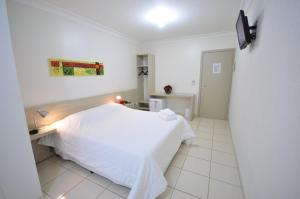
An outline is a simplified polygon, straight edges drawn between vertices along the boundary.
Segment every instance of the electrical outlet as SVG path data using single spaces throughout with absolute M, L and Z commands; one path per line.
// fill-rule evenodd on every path
M 192 80 L 192 86 L 195 86 L 195 80 Z

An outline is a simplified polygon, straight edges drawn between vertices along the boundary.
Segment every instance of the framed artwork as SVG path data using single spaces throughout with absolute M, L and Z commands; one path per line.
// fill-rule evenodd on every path
M 56 59 L 54 59 L 49 59 L 49 62 L 50 76 L 91 76 L 104 75 L 104 68 L 103 63 L 95 62 L 72 61 L 70 60 Z

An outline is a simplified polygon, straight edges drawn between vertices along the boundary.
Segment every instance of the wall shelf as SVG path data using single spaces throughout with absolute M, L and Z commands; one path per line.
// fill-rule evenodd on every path
M 151 93 L 155 91 L 155 59 L 154 55 L 148 54 L 139 54 L 136 56 L 137 76 L 137 92 L 138 102 L 144 102 L 149 100 L 149 93 Z

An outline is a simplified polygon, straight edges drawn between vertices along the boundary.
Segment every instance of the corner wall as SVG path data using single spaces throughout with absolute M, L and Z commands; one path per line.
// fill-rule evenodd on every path
M 299 153 L 300 149 L 300 66 L 299 58 L 300 46 L 299 38 L 300 32 L 300 1 L 294 0 L 281 1 L 277 0 L 249 0 L 244 2 L 243 7 L 251 25 L 258 21 L 258 34 L 255 42 L 242 51 L 236 50 L 236 68 L 233 78 L 229 119 L 241 174 L 241 178 L 244 188 L 246 199 L 297 199 L 300 195 L 300 157 Z

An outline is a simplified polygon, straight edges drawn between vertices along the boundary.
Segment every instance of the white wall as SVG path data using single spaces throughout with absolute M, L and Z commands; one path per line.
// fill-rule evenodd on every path
M 0 199 L 18 199 L 22 198 L 35 199 L 39 199 L 42 195 L 36 169 L 27 128 L 23 106 L 18 84 L 15 64 L 11 44 L 6 8 L 5 0 L 0 0 L 0 51 L 1 68 L 2 68 L 0 75 L 0 91 L 1 95 L 0 112 L 0 123 L 1 129 L 0 136 Z
M 26 107 L 36 105 L 52 102 L 97 95 L 116 91 L 132 89 L 136 88 L 136 69 L 135 56 L 139 49 L 139 45 L 136 41 L 126 38 L 122 35 L 106 29 L 85 19 L 39 1 L 28 0 L 23 2 L 30 2 L 28 3 L 21 3 L 11 0 L 8 4 L 8 11 L 14 51 L 16 59 L 17 69 L 24 103 Z M 47 60 L 52 57 L 80 60 L 98 60 L 104 63 L 104 76 L 82 77 L 50 77 Z
M 254 0 L 243 3 L 251 25 L 258 19 L 258 37 L 254 44 L 242 51 L 237 51 L 236 62 L 236 69 L 233 78 L 230 112 L 230 123 L 241 174 L 242 181 L 247 199 L 296 199 L 300 197 L 300 125 L 300 63 L 299 59 L 300 45 L 299 39 L 300 31 L 300 0 L 288 0 L 284 1 L 276 0 Z
M 200 73 L 201 59 L 202 51 L 231 48 L 235 47 L 235 33 L 219 33 L 221 34 L 203 35 L 166 40 L 147 42 L 142 45 L 143 51 L 151 53 L 155 55 L 156 75 L 156 91 L 163 91 L 163 87 L 168 84 L 172 86 L 174 92 L 185 93 L 193 93 L 197 95 L 199 91 Z M 195 110 L 197 113 L 197 105 Z M 194 80 L 195 84 L 192 83 Z
M 174 88 L 174 92 L 182 92 L 198 94 L 200 74 L 201 52 L 207 50 L 230 48 L 235 46 L 234 41 L 235 33 L 226 33 L 195 36 L 184 38 L 148 42 L 141 44 L 133 40 L 125 38 L 120 34 L 105 29 L 103 30 L 90 21 L 48 4 L 33 0 L 28 0 L 24 2 L 11 0 L 8 6 L 8 11 L 10 24 L 19 80 L 24 101 L 25 107 L 52 102 L 97 95 L 105 93 L 136 88 L 136 63 L 135 56 L 139 51 L 141 45 L 145 52 L 153 53 L 156 57 L 156 89 L 161 92 L 164 85 L 171 84 Z M 98 60 L 104 62 L 105 75 L 94 77 L 50 77 L 49 73 L 47 59 L 50 57 L 60 57 L 68 59 L 91 60 Z M 192 80 L 195 80 L 195 85 L 192 85 Z

